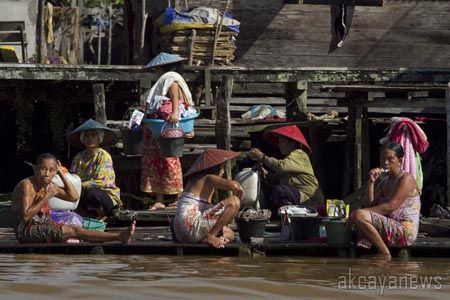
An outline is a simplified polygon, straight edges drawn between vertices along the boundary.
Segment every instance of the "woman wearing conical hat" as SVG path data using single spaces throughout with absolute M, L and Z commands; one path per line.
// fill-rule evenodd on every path
M 271 205 L 277 207 L 295 204 L 322 204 L 323 197 L 309 157 L 311 150 L 305 138 L 299 128 L 293 125 L 276 128 L 265 132 L 263 136 L 266 142 L 273 146 L 277 147 L 285 158 L 281 159 L 266 156 L 263 152 L 258 149 L 251 149 L 248 155 L 252 158 L 260 161 L 272 171 L 277 175 L 271 178 L 278 178 L 279 182 L 274 185 L 270 199 Z
M 183 243 L 198 243 L 202 242 L 207 243 L 216 248 L 222 248 L 227 243 L 234 240 L 234 232 L 227 226 L 231 223 L 239 211 L 241 200 L 243 197 L 243 189 L 237 181 L 223 178 L 224 172 L 224 163 L 236 157 L 240 153 L 219 149 L 207 148 L 194 163 L 185 175 L 187 182 L 186 186 L 178 201 L 176 214 L 174 222 L 174 229 L 177 240 Z M 216 189 L 220 189 L 233 192 L 235 195 L 224 199 L 214 206 L 212 203 L 212 197 Z
M 74 158 L 69 172 L 79 175 L 82 181 L 82 190 L 79 204 L 76 212 L 85 217 L 99 218 L 105 215 L 109 215 L 113 209 L 122 206 L 120 195 L 120 190 L 115 183 L 115 175 L 112 158 L 108 152 L 101 147 L 105 146 L 112 145 L 117 141 L 117 134 L 109 128 L 91 119 L 85 122 L 72 132 L 68 136 L 69 141 L 73 146 L 86 149 L 77 154 Z
M 151 118 L 164 119 L 172 123 L 177 123 L 181 117 L 188 117 L 195 113 L 193 106 L 192 96 L 186 83 L 182 76 L 178 73 L 174 71 L 180 69 L 182 61 L 187 60 L 175 54 L 160 53 L 145 66 L 148 68 L 153 68 L 160 77 L 150 91 L 146 99 L 146 106 L 145 108 L 146 118 Z M 183 190 L 183 182 L 181 165 L 179 157 L 164 157 L 161 152 L 159 145 L 152 136 L 151 131 L 144 126 L 143 144 L 142 155 L 141 191 L 155 195 L 157 201 L 150 209 L 164 208 L 164 195 L 174 195 L 176 199 Z M 193 137 L 193 132 L 187 134 L 187 137 Z M 169 206 L 176 206 L 176 201 Z

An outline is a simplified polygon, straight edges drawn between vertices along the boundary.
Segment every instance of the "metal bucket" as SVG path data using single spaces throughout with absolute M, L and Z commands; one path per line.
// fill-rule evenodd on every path
M 251 241 L 251 237 L 257 237 L 261 238 L 265 236 L 264 235 L 266 220 L 249 220 L 247 221 L 243 219 L 239 219 L 237 224 L 238 226 L 240 238 L 242 242 L 244 242 L 248 243 Z
M 320 237 L 320 229 L 322 221 L 322 218 L 316 217 L 291 217 L 291 221 L 292 239 L 296 241 L 305 240 L 312 238 L 316 238 Z
M 178 128 L 169 128 L 161 131 L 158 141 L 159 141 L 160 148 L 161 152 L 164 157 L 182 157 L 183 155 L 184 137 L 184 133 L 182 129 L 177 127 Z
M 125 155 L 137 155 L 142 153 L 141 145 L 141 141 L 143 136 L 142 128 L 136 129 L 137 130 L 132 130 L 126 126 L 122 126 L 120 129 L 121 133 L 123 146 L 123 150 Z
M 351 232 L 349 228 L 347 226 L 346 221 L 340 220 L 329 220 L 329 221 L 325 223 L 326 232 L 328 244 L 348 244 L 351 240 Z

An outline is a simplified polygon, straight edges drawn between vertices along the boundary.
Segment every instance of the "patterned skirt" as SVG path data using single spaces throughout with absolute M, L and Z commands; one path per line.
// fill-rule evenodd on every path
M 142 162 L 141 183 L 141 191 L 149 193 L 155 193 L 169 195 L 180 194 L 183 190 L 183 181 L 182 170 L 180 160 L 178 157 L 164 157 L 161 152 L 159 145 L 153 138 L 151 132 L 148 128 L 144 127 L 143 134 Z

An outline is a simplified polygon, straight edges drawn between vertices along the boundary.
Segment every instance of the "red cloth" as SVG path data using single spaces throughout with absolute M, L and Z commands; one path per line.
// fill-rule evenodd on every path
M 429 145 L 428 141 L 427 141 L 426 137 L 417 124 L 412 120 L 408 118 L 401 118 L 388 133 L 387 137 L 389 141 L 394 141 L 400 143 L 404 127 L 406 127 L 410 134 L 411 141 L 413 146 L 414 150 L 420 154 L 424 153 L 427 149 Z

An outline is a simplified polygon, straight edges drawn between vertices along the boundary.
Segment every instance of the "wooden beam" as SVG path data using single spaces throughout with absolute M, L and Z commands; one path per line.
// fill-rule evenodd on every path
M 341 99 L 337 99 L 337 106 L 343 106 L 348 107 L 348 106 L 371 107 L 396 108 L 440 108 L 444 109 L 446 105 L 445 102 L 446 102 L 444 98 L 413 98 L 409 100 L 405 98 L 375 98 L 371 101 L 360 102 L 363 99 L 347 99 L 343 98 Z
M 106 103 L 104 89 L 104 85 L 102 84 L 93 84 L 94 103 L 95 115 L 96 121 L 104 125 L 106 125 L 107 118 L 106 115 Z
M 354 91 L 367 92 L 411 92 L 440 90 L 442 91 L 446 89 L 445 85 L 438 86 L 434 85 L 422 85 L 413 86 L 411 85 L 407 86 L 401 85 L 403 86 L 375 85 L 371 85 L 367 84 L 365 85 L 322 85 L 320 88 L 321 91 L 336 92 L 350 92 Z
M 446 106 L 447 126 L 447 203 L 450 203 L 450 152 L 450 83 L 449 81 L 448 86 L 446 92 Z
M 341 4 L 352 6 L 383 6 L 383 4 L 384 0 L 299 0 L 304 4 L 325 5 L 343 5 Z

